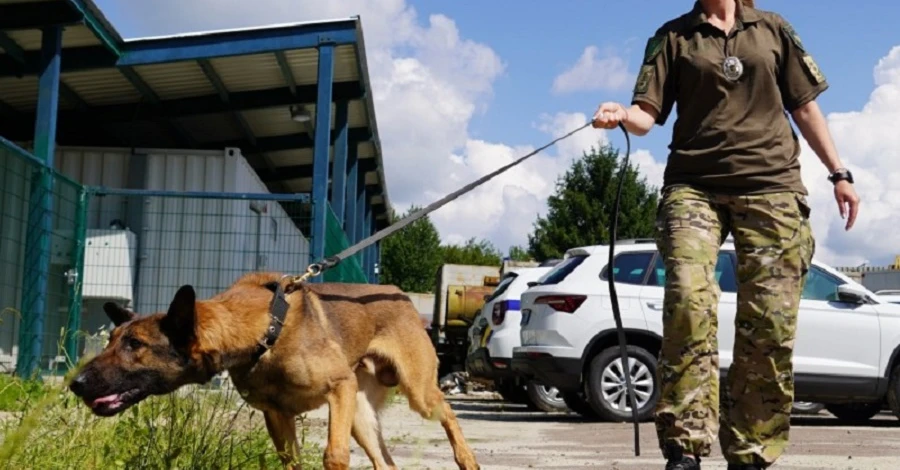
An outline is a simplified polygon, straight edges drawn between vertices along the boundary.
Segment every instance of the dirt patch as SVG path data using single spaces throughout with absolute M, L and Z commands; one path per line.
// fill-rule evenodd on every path
M 633 425 L 588 422 L 573 414 L 551 414 L 527 411 L 524 407 L 489 399 L 456 396 L 449 399 L 460 420 L 461 426 L 482 467 L 486 469 L 552 469 L 591 468 L 621 470 L 644 470 L 663 469 L 664 463 L 659 453 L 652 423 L 641 424 L 641 455 L 635 458 L 633 448 Z M 864 426 L 847 426 L 825 412 L 817 417 L 795 417 L 790 448 L 774 468 L 789 470 L 897 470 L 900 466 L 900 421 L 886 413 Z M 456 469 L 450 446 L 439 423 L 426 421 L 410 410 L 404 402 L 397 402 L 383 412 L 383 426 L 387 444 L 399 467 L 406 469 Z M 352 468 L 372 468 L 366 456 L 354 442 L 352 446 Z M 704 461 L 703 470 L 727 468 L 717 448 L 715 454 Z M 324 443 L 324 427 L 315 427 L 309 430 L 308 438 Z M 324 420 L 327 416 L 327 408 L 321 408 L 308 416 Z

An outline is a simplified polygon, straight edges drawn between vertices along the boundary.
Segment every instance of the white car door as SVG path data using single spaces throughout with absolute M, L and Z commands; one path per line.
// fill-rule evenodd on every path
M 838 300 L 837 289 L 845 281 L 814 265 L 809 273 L 800 303 L 797 333 L 794 352 L 794 375 L 857 377 L 873 378 L 879 376 L 880 346 L 880 324 L 877 312 L 873 306 L 847 303 Z
M 731 364 L 734 339 L 734 325 L 737 287 L 734 254 L 733 250 L 720 250 L 716 268 L 716 275 L 721 291 L 718 307 L 718 332 L 717 336 L 720 359 L 720 368 L 725 369 Z M 641 302 L 644 309 L 649 329 L 658 335 L 662 335 L 662 313 L 664 296 L 665 270 L 662 257 L 657 256 L 646 285 L 641 292 Z

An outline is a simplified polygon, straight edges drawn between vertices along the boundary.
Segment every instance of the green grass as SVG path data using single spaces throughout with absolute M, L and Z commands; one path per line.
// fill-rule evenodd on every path
M 250 409 L 233 391 L 213 391 L 194 386 L 173 395 L 150 398 L 115 417 L 101 418 L 93 416 L 84 404 L 60 385 L 44 385 L 4 378 L 2 383 L 10 388 L 0 387 L 0 403 L 8 408 L 0 425 L 0 468 L 89 469 L 235 469 L 252 468 L 278 469 L 282 468 L 266 429 L 261 412 Z M 301 460 L 304 469 L 321 467 L 321 449 L 306 442 Z M 297 431 L 304 436 L 305 428 Z

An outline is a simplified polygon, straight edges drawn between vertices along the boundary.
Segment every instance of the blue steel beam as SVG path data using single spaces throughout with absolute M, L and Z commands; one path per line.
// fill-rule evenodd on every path
M 276 51 L 275 56 L 285 82 L 291 93 L 295 96 L 298 94 L 296 82 L 293 72 L 287 59 L 284 51 Z
M 115 67 L 117 59 L 115 53 L 102 46 L 86 46 L 66 48 L 66 60 L 60 71 L 64 73 L 102 68 L 110 68 Z M 40 51 L 24 51 L 24 65 L 13 60 L 6 54 L 0 55 L 0 77 L 6 77 L 27 75 L 31 76 L 40 75 Z
M 127 42 L 118 66 L 130 66 L 188 60 L 207 59 L 218 57 L 265 53 L 294 49 L 314 48 L 322 44 L 339 45 L 353 44 L 357 41 L 355 20 L 344 20 L 335 22 L 302 24 L 274 28 L 251 30 L 239 30 Z
M 230 93 L 219 75 L 215 70 L 213 66 L 208 60 L 203 59 L 197 61 L 201 69 L 209 81 L 217 92 L 222 103 L 226 104 L 230 104 Z M 254 147 L 257 143 L 256 138 L 251 128 L 240 112 L 231 109 L 229 112 L 235 122 L 241 130 L 248 142 Z
M 10 37 L 6 34 L 0 31 L 0 49 L 3 49 L 11 59 L 21 64 L 25 65 L 25 51 Z
M 312 225 L 312 244 L 311 255 L 316 260 L 321 260 L 325 257 L 326 215 L 328 199 L 329 167 L 329 157 L 331 146 L 331 109 L 334 67 L 334 53 L 335 45 L 330 43 L 318 45 L 318 83 L 319 90 L 316 109 L 315 124 L 312 194 L 314 211 Z
M 359 171 L 358 176 L 356 199 L 356 222 L 354 239 L 354 243 L 361 241 L 365 236 L 365 229 L 366 199 L 365 173 Z M 355 255 L 360 266 L 364 269 L 365 254 L 365 250 L 362 250 Z
M 362 230 L 361 239 L 368 237 L 371 233 L 371 208 L 368 201 L 368 197 L 366 197 L 363 204 Z M 371 252 L 368 246 L 361 250 L 362 255 L 360 263 L 367 280 L 370 280 L 370 272 L 369 268 L 371 261 Z
M 286 87 L 257 90 L 230 92 L 227 103 L 223 101 L 220 93 L 201 96 L 164 100 L 154 103 L 128 103 L 94 106 L 89 114 L 75 111 L 60 110 L 60 120 L 89 120 L 93 122 L 114 122 L 165 119 L 201 115 L 243 111 L 276 107 L 286 107 L 291 104 L 302 104 L 315 103 L 317 99 L 317 85 L 302 85 L 292 90 Z M 355 100 L 363 97 L 359 81 L 335 82 L 333 92 L 335 101 L 344 100 Z
M 144 98 L 154 103 L 159 103 L 160 99 L 155 92 L 140 76 L 132 67 L 120 67 L 118 70 L 135 88 Z M 196 144 L 186 130 L 175 122 L 170 120 L 158 121 L 170 128 L 172 132 L 176 137 L 176 141 L 179 141 L 182 146 L 194 148 Z
M 355 242 L 357 221 L 356 200 L 359 167 L 357 153 L 358 155 L 358 145 L 350 145 L 348 151 L 347 171 L 346 178 L 347 185 L 346 190 L 346 203 L 344 219 L 344 226 L 345 232 L 351 245 Z
M 333 210 L 338 220 L 343 224 L 345 211 L 346 189 L 347 183 L 348 137 L 348 102 L 344 101 L 340 101 L 336 103 L 335 121 L 335 131 L 337 134 L 333 146 L 333 159 L 331 183 L 331 193 L 330 202 Z M 352 146 L 356 147 L 358 143 L 354 142 Z
M 323 145 L 330 145 L 336 141 L 337 133 L 333 131 L 328 133 L 328 127 L 320 138 L 318 131 L 315 138 L 311 138 L 305 133 L 301 133 L 257 138 L 257 145 L 248 148 L 243 140 L 233 140 L 203 143 L 200 148 L 218 149 L 225 147 L 241 147 L 245 154 L 259 153 L 306 148 L 316 148 L 318 138 L 327 139 Z M 371 130 L 367 127 L 348 128 L 348 142 L 366 142 L 372 138 Z M 325 108 L 330 111 L 331 107 L 326 104 Z M 331 134 L 330 139 L 327 134 Z
M 19 341 L 19 356 L 17 362 L 17 371 L 20 376 L 29 377 L 38 371 L 40 358 L 43 350 L 44 320 L 47 313 L 52 225 L 53 180 L 50 172 L 54 164 L 55 145 L 60 76 L 60 56 L 62 41 L 62 27 L 53 27 L 42 30 L 42 73 L 40 74 L 34 140 L 34 154 L 45 165 L 36 172 L 31 184 L 30 204 L 27 223 L 21 312 L 22 318 Z
M 374 244 L 365 248 L 366 255 L 365 256 L 365 266 L 364 270 L 369 281 L 369 283 L 373 283 L 374 271 Z M 366 207 L 365 230 L 364 235 L 369 236 L 374 233 L 373 214 L 372 207 L 369 202 L 369 198 L 367 196 Z

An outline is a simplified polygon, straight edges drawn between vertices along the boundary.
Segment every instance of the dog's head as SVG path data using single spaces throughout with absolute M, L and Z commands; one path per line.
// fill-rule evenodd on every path
M 115 325 L 108 344 L 102 352 L 90 360 L 71 381 L 69 387 L 72 392 L 83 399 L 95 414 L 101 416 L 111 416 L 121 412 L 151 395 L 163 395 L 174 391 L 185 384 L 202 382 L 208 379 L 201 360 L 192 357 L 192 347 L 196 342 L 196 295 L 192 286 L 183 286 L 177 292 L 167 312 L 140 316 L 113 303 L 106 303 L 103 308 Z

